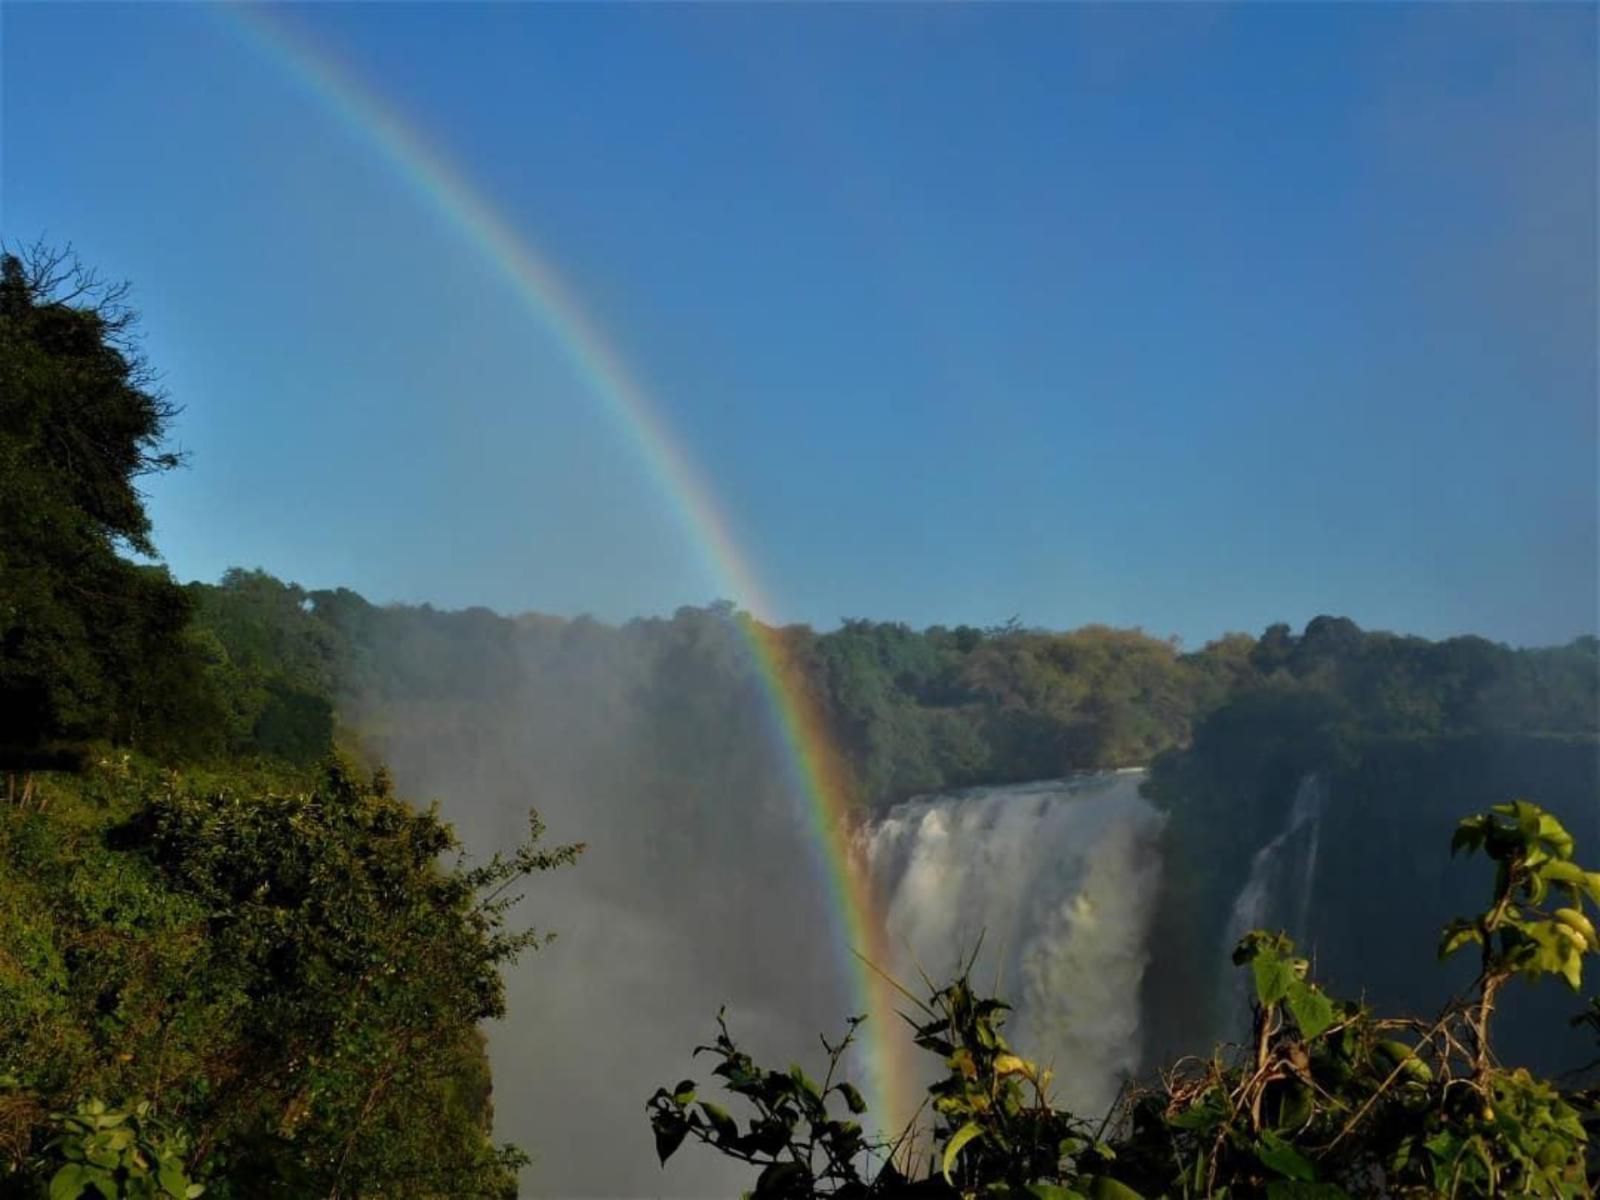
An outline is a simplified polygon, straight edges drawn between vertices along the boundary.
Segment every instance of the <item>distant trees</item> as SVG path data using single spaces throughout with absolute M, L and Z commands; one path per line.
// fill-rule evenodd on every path
M 801 625 L 774 631 L 799 675 L 786 683 L 805 689 L 853 777 L 852 795 L 874 807 L 927 791 L 1057 776 L 1077 770 L 1146 765 L 1182 750 L 1160 773 L 1192 775 L 1209 761 L 1237 780 L 1242 759 L 1290 772 L 1335 765 L 1370 738 L 1426 738 L 1490 732 L 1586 735 L 1600 722 L 1600 655 L 1593 637 L 1542 650 L 1517 650 L 1469 636 L 1439 642 L 1363 630 L 1344 618 L 1319 617 L 1299 635 L 1278 624 L 1257 638 L 1235 632 L 1192 652 L 1139 631 L 1094 625 L 1063 633 L 1021 626 L 915 630 L 903 624 L 852 619 L 823 634 Z M 713 767 L 746 753 L 745 740 L 762 737 L 763 722 L 729 718 L 762 704 L 741 624 L 751 619 L 724 606 L 680 609 L 671 619 L 641 619 L 616 628 L 590 620 L 370 605 L 351 591 L 308 591 L 258 572 L 233 570 L 217 585 L 191 585 L 211 678 L 228 710 L 233 748 L 309 761 L 331 738 L 332 708 L 358 695 L 368 707 L 393 703 L 418 719 L 429 707 L 452 722 L 473 705 L 498 713 L 507 701 L 569 704 L 570 714 L 635 736 L 644 722 L 657 763 L 689 764 L 702 775 L 682 780 L 684 791 L 726 795 Z
M 314 763 L 329 753 L 334 741 L 334 700 L 350 671 L 348 643 L 328 622 L 313 617 L 309 595 L 296 585 L 284 583 L 263 572 L 230 569 L 217 586 L 191 585 L 188 590 L 196 613 L 195 637 L 204 641 L 209 680 L 225 712 L 227 749 L 234 754 L 260 754 L 302 764 Z

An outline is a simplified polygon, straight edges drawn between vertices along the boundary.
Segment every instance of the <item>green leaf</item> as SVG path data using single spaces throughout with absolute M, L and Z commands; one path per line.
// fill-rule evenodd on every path
M 1283 999 L 1289 987 L 1295 980 L 1293 965 L 1272 949 L 1263 947 L 1251 961 L 1252 970 L 1258 999 L 1263 1007 L 1270 1007 Z
M 946 1182 L 954 1186 L 950 1173 L 958 1155 L 965 1146 L 974 1139 L 983 1136 L 984 1130 L 975 1121 L 968 1121 L 953 1134 L 947 1144 L 943 1154 L 942 1171 Z
M 1308 1040 L 1316 1038 L 1335 1023 L 1336 1015 L 1333 1005 L 1329 998 L 1317 988 L 1300 980 L 1295 980 L 1288 989 L 1287 1004 L 1304 1037 Z
M 817 1084 L 807 1076 L 800 1064 L 791 1064 L 789 1071 L 790 1077 L 799 1088 L 812 1100 L 820 1103 L 822 1098 L 820 1090 Z
M 837 1085 L 837 1089 L 844 1098 L 850 1113 L 859 1115 L 867 1111 L 867 1104 L 857 1088 L 849 1082 L 843 1082 Z
M 1468 943 L 1482 943 L 1482 933 L 1474 922 L 1458 919 L 1449 924 L 1443 932 L 1437 956 L 1442 959 L 1454 953 Z
M 1575 906 L 1580 896 L 1587 896 L 1595 905 L 1600 906 L 1600 873 L 1586 871 L 1576 864 L 1569 861 L 1552 861 L 1540 868 L 1540 874 L 1552 884 L 1559 884 L 1570 889 Z
M 84 1147 L 84 1156 L 89 1163 L 102 1168 L 115 1169 L 120 1163 L 120 1155 L 115 1148 L 101 1141 L 97 1138 L 86 1143 Z
M 1025 1193 L 1037 1200 L 1086 1200 L 1081 1194 L 1061 1185 L 1043 1182 L 1037 1182 L 1026 1185 Z
M 92 1173 L 99 1173 L 81 1163 L 69 1163 L 58 1170 L 52 1178 L 49 1187 L 49 1200 L 78 1200 L 83 1188 L 87 1186 Z
M 1561 965 L 1561 973 L 1574 991 L 1578 991 L 1581 987 L 1582 979 L 1582 966 L 1581 955 L 1574 950 L 1564 960 Z
M 1277 1105 L 1277 1114 L 1273 1121 L 1274 1128 L 1291 1131 L 1301 1129 L 1311 1120 L 1315 1112 L 1314 1095 L 1311 1089 L 1297 1080 L 1285 1088 Z
M 749 1132 L 743 1140 L 746 1146 L 765 1154 L 776 1154 L 790 1142 L 791 1130 L 784 1122 L 773 1119 L 761 1119 L 753 1123 Z
M 687 1121 L 675 1114 L 658 1113 L 652 1114 L 652 1123 L 658 1157 L 663 1166 L 681 1145 L 687 1135 L 689 1127 Z
M 1571 859 L 1575 846 L 1574 839 L 1558 819 L 1550 813 L 1539 811 L 1537 828 L 1538 836 L 1550 845 L 1558 859 L 1566 860 Z
M 1196 1131 L 1206 1131 L 1214 1128 L 1224 1119 L 1224 1112 L 1209 1102 L 1195 1105 L 1181 1111 L 1167 1119 L 1166 1123 L 1174 1128 Z
M 1450 850 L 1452 857 L 1461 849 L 1466 849 L 1469 853 L 1477 850 L 1482 844 L 1484 837 L 1484 817 L 1478 816 L 1462 820 L 1455 831 L 1450 844 Z
M 1090 1177 L 1088 1194 L 1091 1200 L 1144 1200 L 1142 1194 L 1109 1176 L 1100 1175 Z
M 761 1172 L 753 1195 L 760 1200 L 786 1200 L 791 1197 L 798 1199 L 811 1194 L 811 1182 L 809 1172 L 799 1164 L 791 1161 L 781 1161 L 769 1165 Z
M 737 1124 L 728 1112 L 717 1104 L 706 1101 L 700 1101 L 699 1106 L 711 1123 L 719 1139 L 730 1140 L 738 1136 Z
M 158 1173 L 158 1179 L 163 1190 L 175 1200 L 185 1200 L 188 1185 L 188 1181 L 180 1163 L 170 1158 L 161 1163 Z
M 118 1200 L 118 1188 L 112 1176 L 103 1169 L 79 1163 L 71 1163 L 60 1169 L 52 1178 L 49 1190 L 49 1200 L 77 1200 L 85 1188 L 93 1187 L 106 1200 Z
M 1310 1182 L 1316 1179 L 1315 1166 L 1296 1149 L 1291 1143 L 1269 1130 L 1263 1130 L 1255 1150 L 1256 1156 L 1261 1163 L 1288 1179 Z

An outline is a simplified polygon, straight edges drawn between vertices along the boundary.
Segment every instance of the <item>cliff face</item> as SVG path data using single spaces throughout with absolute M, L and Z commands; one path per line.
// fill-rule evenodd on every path
M 1213 794 L 1162 798 L 1175 811 L 1167 846 L 1167 871 L 1152 933 L 1152 959 L 1144 990 L 1149 1060 L 1206 1050 L 1214 1039 L 1242 1037 L 1228 1002 L 1228 926 L 1251 879 L 1268 894 L 1249 898 L 1266 923 L 1289 929 L 1334 994 L 1364 998 L 1381 1011 L 1429 1014 L 1472 978 L 1470 955 L 1441 965 L 1434 954 L 1439 928 L 1452 916 L 1478 910 L 1492 882 L 1484 860 L 1448 856 L 1450 834 L 1460 817 L 1514 797 L 1532 800 L 1557 814 L 1574 834 L 1584 863 L 1600 862 L 1600 738 L 1479 734 L 1436 738 L 1372 739 L 1346 749 L 1338 766 L 1306 760 L 1295 773 L 1285 760 L 1242 762 L 1234 780 L 1214 761 L 1207 781 L 1190 774 L 1187 785 Z M 1550 1074 L 1582 1065 L 1592 1056 L 1586 1035 L 1568 1028 L 1567 1018 L 1582 1006 L 1582 997 L 1554 984 L 1507 988 L 1498 1025 L 1498 1048 L 1503 1058 Z M 1294 803 L 1304 778 L 1314 772 L 1326 781 L 1313 826 Z M 1275 870 L 1263 870 L 1262 852 L 1298 819 L 1302 824 Z

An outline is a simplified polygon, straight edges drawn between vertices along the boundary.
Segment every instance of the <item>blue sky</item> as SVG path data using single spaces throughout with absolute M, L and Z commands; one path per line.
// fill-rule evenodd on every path
M 879 7 L 327 5 L 275 11 L 400 112 L 552 263 L 648 389 L 724 510 L 778 617 L 829 626 L 845 615 L 934 623 L 1134 624 L 1190 642 L 1329 612 L 1431 637 L 1470 630 L 1521 644 L 1559 641 L 1596 628 L 1596 15 L 1593 6 Z M 213 578 L 234 563 L 387 599 L 626 618 L 720 594 L 636 451 L 493 266 L 231 20 L 189 5 L 4 6 L 0 233 L 72 242 L 91 264 L 135 283 L 150 355 L 184 412 L 174 431 L 192 465 L 150 485 L 159 545 L 180 577 Z

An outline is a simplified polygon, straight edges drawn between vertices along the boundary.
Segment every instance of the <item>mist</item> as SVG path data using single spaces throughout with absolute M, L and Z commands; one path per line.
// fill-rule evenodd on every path
M 1128 1078 L 1237 1035 L 1242 1001 L 1227 957 L 1245 927 L 1284 927 L 1352 990 L 1373 984 L 1397 1008 L 1424 1011 L 1445 1000 L 1452 982 L 1431 960 L 1437 925 L 1471 906 L 1483 881 L 1465 866 L 1440 879 L 1450 898 L 1379 920 L 1363 907 L 1400 890 L 1464 812 L 1522 793 L 1549 805 L 1577 832 L 1594 828 L 1594 643 L 1523 653 L 1478 640 L 1427 644 L 1320 617 L 1298 638 L 1282 627 L 1182 658 L 1166 643 L 1119 631 L 927 630 L 858 622 L 805 642 L 834 738 L 863 783 L 853 845 L 878 899 L 895 976 L 944 983 L 983 939 L 974 980 L 1013 1003 L 1013 1044 L 1055 1070 L 1058 1099 L 1079 1113 L 1102 1114 Z M 772 725 L 771 698 L 751 659 L 742 616 L 722 604 L 614 627 L 589 620 L 365 606 L 318 592 L 311 609 L 349 644 L 342 718 L 415 801 L 436 797 L 473 856 L 514 846 L 536 808 L 552 843 L 584 842 L 577 866 L 529 880 L 518 919 L 557 936 L 509 973 L 507 1017 L 489 1028 L 497 1135 L 535 1154 L 523 1183 L 528 1194 L 567 1196 L 735 1195 L 751 1182 L 742 1164 L 692 1146 L 660 1168 L 643 1106 L 655 1088 L 706 1075 L 691 1050 L 710 1040 L 724 1005 L 733 1035 L 760 1063 L 818 1062 L 821 1034 L 837 1035 L 861 1001 L 851 995 L 806 806 Z M 1507 1045 L 1554 1070 L 1577 1054 L 1558 998 L 1508 1008 Z M 1389 858 L 1362 843 L 1375 804 L 1398 837 Z M 1350 712 L 1364 713 L 1365 733 L 1343 723 Z
M 405 684 L 352 697 L 349 716 L 413 798 L 438 797 L 469 851 L 481 856 L 511 846 L 526 830 L 526 810 L 537 807 L 552 842 L 582 841 L 588 848 L 574 869 L 531 879 L 517 918 L 556 934 L 555 942 L 528 956 L 508 975 L 508 1017 L 489 1029 L 497 1137 L 527 1146 L 536 1156 L 523 1184 L 534 1195 L 612 1196 L 737 1194 L 748 1173 L 716 1155 L 683 1153 L 665 1171 L 657 1164 L 643 1103 L 654 1088 L 706 1070 L 689 1052 L 714 1034 L 717 1010 L 726 1004 L 731 1030 L 759 1058 L 810 1061 L 820 1049 L 816 1034 L 841 1027 L 850 1004 L 837 979 L 837 955 L 798 801 L 770 735 L 768 708 L 736 627 L 712 612 L 685 610 L 675 622 L 640 622 L 617 629 L 590 622 L 504 621 L 484 613 L 454 641 L 425 620 L 385 622 L 386 641 L 371 648 Z

